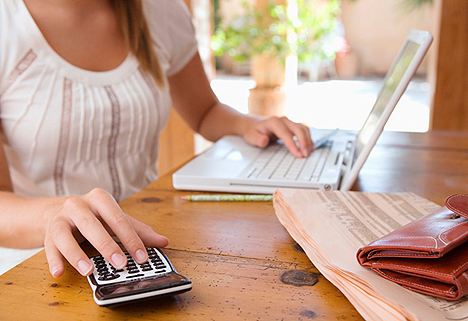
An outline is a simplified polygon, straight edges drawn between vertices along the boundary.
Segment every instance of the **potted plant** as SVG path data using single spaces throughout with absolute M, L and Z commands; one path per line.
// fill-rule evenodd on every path
M 337 26 L 337 16 L 339 12 L 339 0 L 298 0 L 283 4 L 279 4 L 274 1 L 268 1 L 266 8 L 260 8 L 243 1 L 244 13 L 228 21 L 221 21 L 215 31 L 212 41 L 212 48 L 216 56 L 228 55 L 236 62 L 244 62 L 249 61 L 251 65 L 251 74 L 256 83 L 256 87 L 250 92 L 253 102 L 249 101 L 249 108 L 255 109 L 256 105 L 265 105 L 269 108 L 252 111 L 266 115 L 271 114 L 280 114 L 284 104 L 285 96 L 282 88 L 285 82 L 285 69 L 286 61 L 289 56 L 297 57 L 298 61 L 305 61 L 318 60 L 333 57 L 336 51 L 331 44 L 333 33 Z

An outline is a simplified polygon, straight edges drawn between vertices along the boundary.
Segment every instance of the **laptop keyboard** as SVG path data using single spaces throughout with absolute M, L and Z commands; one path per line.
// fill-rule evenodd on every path
M 318 181 L 322 172 L 331 149 L 332 141 L 321 148 L 314 151 L 306 158 L 297 158 L 290 153 L 284 145 L 280 144 L 271 145 L 264 149 L 260 155 L 241 173 L 241 177 L 250 179 L 273 180 L 306 181 Z

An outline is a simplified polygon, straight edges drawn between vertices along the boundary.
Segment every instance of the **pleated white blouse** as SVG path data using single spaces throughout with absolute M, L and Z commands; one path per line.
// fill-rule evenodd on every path
M 168 85 L 160 89 L 150 76 L 142 72 L 135 57 L 131 55 L 116 69 L 104 72 L 95 72 L 81 69 L 65 61 L 50 47 L 32 18 L 22 0 L 0 1 L 0 105 L 1 137 L 8 162 L 15 193 L 28 197 L 75 195 L 86 193 L 96 186 L 111 192 L 118 201 L 122 200 L 136 192 L 157 178 L 158 137 L 169 117 L 171 105 Z M 184 67 L 193 57 L 197 49 L 190 13 L 182 0 L 144 0 L 145 12 L 161 66 L 167 76 L 174 75 Z

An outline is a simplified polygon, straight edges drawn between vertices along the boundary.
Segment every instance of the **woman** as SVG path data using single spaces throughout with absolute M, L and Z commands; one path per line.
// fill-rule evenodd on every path
M 157 140 L 173 106 L 191 128 L 213 141 L 227 134 L 242 135 L 247 142 L 263 148 L 273 139 L 281 138 L 296 157 L 308 156 L 313 147 L 306 127 L 283 118 L 259 119 L 241 114 L 220 103 L 211 90 L 198 55 L 189 12 L 181 0 L 11 0 L 0 2 L 0 113 L 3 148 L 0 153 L 0 215 L 0 245 L 19 248 L 44 247 L 52 276 L 59 277 L 64 272 L 63 257 L 84 276 L 92 273 L 92 265 L 77 243 L 85 237 L 117 270 L 126 265 L 126 258 L 110 234 L 115 234 L 139 264 L 148 259 L 145 246 L 165 247 L 169 241 L 148 226 L 124 214 L 116 202 L 136 192 L 156 178 Z M 298 148 L 294 141 L 294 135 L 300 144 Z

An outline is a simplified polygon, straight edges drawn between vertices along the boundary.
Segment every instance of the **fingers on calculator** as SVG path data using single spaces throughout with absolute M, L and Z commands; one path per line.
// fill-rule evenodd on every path
M 124 252 L 127 259 L 127 264 L 123 269 L 118 269 L 113 266 L 101 255 L 90 258 L 95 268 L 93 273 L 88 276 L 88 281 L 93 291 L 93 296 L 95 301 L 98 305 L 121 304 L 135 300 L 157 296 L 174 294 L 189 291 L 192 287 L 192 282 L 184 276 L 176 272 L 166 255 L 159 248 L 147 248 L 148 257 L 148 261 L 142 264 L 137 263 L 128 252 Z

